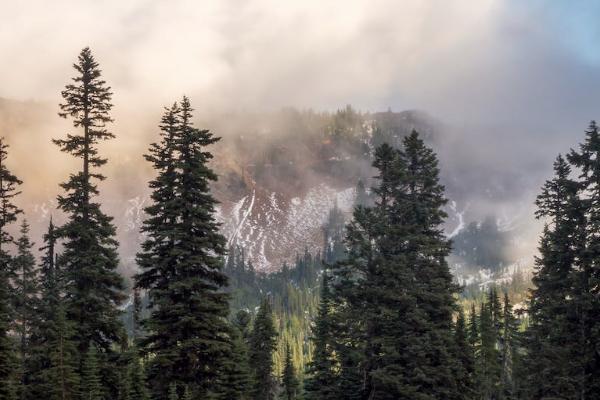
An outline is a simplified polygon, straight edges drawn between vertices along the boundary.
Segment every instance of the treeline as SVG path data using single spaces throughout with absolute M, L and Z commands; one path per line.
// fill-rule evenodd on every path
M 206 148 L 219 140 L 211 132 L 194 127 L 191 103 L 186 97 L 166 108 L 159 126 L 159 139 L 144 157 L 156 170 L 142 231 L 145 238 L 137 258 L 140 271 L 135 277 L 131 334 L 127 335 L 122 319 L 125 283 L 119 272 L 115 228 L 97 201 L 100 169 L 107 161 L 99 152 L 98 143 L 115 137 L 109 130 L 112 93 L 89 49 L 85 48 L 74 65 L 77 74 L 63 92 L 59 115 L 72 120 L 75 133 L 53 141 L 61 150 L 81 160 L 81 167 L 62 184 L 57 206 L 67 219 L 60 227 L 49 223 L 39 263 L 35 259 L 28 225 L 23 219 L 17 239 L 8 233 L 22 212 L 15 204 L 21 181 L 7 169 L 8 145 L 0 143 L 0 400 L 35 399 L 68 400 L 225 399 L 231 400 L 316 399 L 380 400 L 405 399 L 595 399 L 600 397 L 600 273 L 600 133 L 593 122 L 580 149 L 557 159 L 554 178 L 546 183 L 537 201 L 539 217 L 549 221 L 542 236 L 532 292 L 522 319 L 516 316 L 508 296 L 494 288 L 465 316 L 459 305 L 459 291 L 446 262 L 452 245 L 443 233 L 445 198 L 436 154 L 414 130 L 393 147 L 385 143 L 375 148 L 373 166 L 377 173 L 375 185 L 369 193 L 360 183 L 352 220 L 343 228 L 343 219 L 335 207 L 326 226 L 323 254 L 298 256 L 295 265 L 268 276 L 258 274 L 240 250 L 228 249 L 214 216 L 216 203 L 209 189 L 218 177 L 208 164 L 213 155 Z M 293 336 L 308 327 L 281 326 L 296 318 L 305 325 L 314 317 L 309 340 Z M 299 371 L 299 354 L 310 354 L 307 371 Z M 310 301 L 314 310 L 301 310 Z M 313 284 L 321 280 L 319 295 Z

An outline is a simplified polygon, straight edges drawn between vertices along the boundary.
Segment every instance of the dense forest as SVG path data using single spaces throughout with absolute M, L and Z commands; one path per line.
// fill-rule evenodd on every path
M 470 225 L 450 240 L 443 230 L 447 203 L 437 155 L 418 132 L 391 132 L 376 126 L 370 146 L 360 141 L 355 146 L 371 163 L 376 174 L 370 189 L 359 179 L 351 217 L 333 205 L 323 229 L 323 246 L 316 254 L 306 249 L 275 272 L 257 271 L 241 246 L 226 241 L 215 216 L 217 203 L 210 190 L 220 173 L 212 168 L 211 146 L 220 139 L 211 132 L 194 126 L 193 106 L 187 96 L 167 107 L 158 125 L 158 137 L 144 156 L 155 172 L 148 185 L 152 193 L 141 230 L 144 239 L 136 258 L 138 268 L 129 297 L 125 278 L 119 272 L 118 242 L 113 221 L 98 201 L 101 168 L 109 161 L 102 156 L 100 143 L 115 138 L 110 129 L 113 94 L 89 48 L 83 49 L 74 65 L 75 75 L 63 91 L 58 116 L 73 121 L 73 132 L 52 141 L 61 151 L 77 159 L 79 167 L 61 185 L 57 211 L 66 215 L 66 222 L 55 225 L 51 219 L 41 241 L 39 261 L 27 220 L 15 201 L 23 182 L 6 167 L 11 149 L 3 138 L 0 145 L 0 400 L 154 400 L 395 399 L 600 399 L 600 267 L 600 131 L 592 121 L 579 148 L 555 159 L 554 176 L 545 183 L 536 201 L 536 217 L 545 222 L 531 282 L 518 272 L 508 281 L 471 287 L 453 277 L 448 260 L 455 245 L 455 256 L 495 271 L 506 269 L 503 250 L 511 244 L 493 219 Z

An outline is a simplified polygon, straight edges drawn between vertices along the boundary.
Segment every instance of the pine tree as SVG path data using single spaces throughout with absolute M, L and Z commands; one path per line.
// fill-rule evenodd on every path
M 497 348 L 498 338 L 496 328 L 494 322 L 493 304 L 489 303 L 482 303 L 480 313 L 480 331 L 481 345 L 479 355 L 479 366 L 480 388 L 482 399 L 485 400 L 495 399 L 499 397 L 501 368 L 500 355 Z
M 169 386 L 168 396 L 168 400 L 179 400 L 179 396 L 177 392 L 177 386 L 175 383 L 171 383 Z
M 146 385 L 146 379 L 144 370 L 135 347 L 132 351 L 132 355 L 127 371 L 128 379 L 127 378 L 128 385 L 128 400 L 149 400 L 150 398 L 149 392 Z
M 454 296 L 458 289 L 454 283 L 445 259 L 451 247 L 441 228 L 446 215 L 442 208 L 445 204 L 444 189 L 440 184 L 438 162 L 435 154 L 414 132 L 403 140 L 403 150 L 396 150 L 385 144 L 376 149 L 374 166 L 379 172 L 378 178 L 379 185 L 372 190 L 376 198 L 373 208 L 356 207 L 353 221 L 347 228 L 348 260 L 336 266 L 337 292 L 348 309 L 347 317 L 365 319 L 344 331 L 353 333 L 342 341 L 363 343 L 356 347 L 363 347 L 363 359 L 355 359 L 355 366 L 342 367 L 341 375 L 348 369 L 358 369 L 363 377 L 362 397 L 372 399 L 427 399 L 459 397 L 455 375 L 460 363 L 455 356 L 452 318 L 456 307 Z M 340 353 L 345 353 L 350 346 L 344 344 Z
M 507 293 L 505 291 L 503 301 L 503 315 L 501 339 L 501 351 L 502 369 L 501 380 L 502 390 L 500 399 L 513 399 L 517 398 L 518 393 L 517 378 L 518 380 L 517 370 L 520 360 L 520 354 L 521 341 L 519 331 L 519 323 L 513 312 L 513 308 Z
M 241 311 L 236 319 L 236 324 L 232 328 L 232 345 L 231 354 L 225 362 L 222 375 L 220 379 L 220 388 L 218 396 L 224 400 L 244 400 L 249 399 L 248 395 L 251 389 L 251 374 L 248 356 L 247 344 L 245 340 L 245 333 L 246 327 L 244 321 L 246 313 Z
M 471 308 L 469 318 L 468 337 L 470 358 L 472 358 L 474 362 L 473 369 L 473 388 L 474 398 L 480 398 L 480 385 L 481 381 L 480 372 L 480 348 L 481 350 L 480 341 L 480 336 L 478 320 L 475 303 L 474 301 L 471 305 Z
M 473 351 L 471 346 L 466 324 L 464 313 L 461 309 L 459 309 L 455 329 L 455 336 L 457 356 L 461 364 L 457 375 L 458 387 L 459 392 L 463 394 L 463 399 L 476 399 L 475 382 L 475 363 Z
M 132 323 L 132 335 L 135 344 L 140 337 L 142 302 L 139 288 L 134 287 L 133 292 L 133 300 Z
M 161 122 L 161 142 L 151 146 L 147 159 L 152 163 L 158 175 L 151 183 L 153 204 L 145 210 L 148 216 L 142 229 L 147 236 L 137 259 L 142 272 L 136 277 L 136 286 L 148 290 L 151 312 L 145 323 L 147 334 L 141 341 L 142 351 L 153 354 L 148 371 L 152 394 L 158 398 L 166 396 L 171 383 L 176 382 L 188 386 L 193 396 L 203 396 L 210 392 L 218 392 L 218 379 L 231 349 L 231 333 L 226 318 L 229 312 L 228 296 L 222 289 L 227 286 L 227 278 L 223 271 L 223 257 L 225 253 L 225 239 L 218 231 L 219 226 L 214 217 L 216 201 L 211 195 L 209 184 L 218 178 L 206 163 L 213 157 L 205 148 L 219 140 L 208 131 L 194 128 L 192 124 L 192 109 L 189 101 L 185 96 L 179 104 L 167 110 Z
M 100 69 L 89 48 L 83 48 L 74 67 L 77 74 L 61 94 L 65 102 L 60 105 L 60 117 L 72 119 L 74 127 L 80 130 L 80 134 L 69 134 L 66 139 L 58 139 L 53 141 L 61 150 L 82 160 L 82 169 L 71 176 L 67 182 L 60 184 L 66 193 L 58 197 L 59 208 L 68 216 L 68 221 L 56 231 L 63 240 L 64 249 L 60 259 L 65 273 L 65 306 L 68 320 L 74 323 L 76 344 L 81 355 L 86 354 L 90 345 L 102 353 L 111 354 L 114 343 L 119 343 L 124 333 L 118 308 L 123 300 L 124 282 L 117 271 L 118 263 L 117 246 L 112 218 L 104 214 L 94 198 L 99 194 L 95 180 L 103 180 L 104 176 L 96 170 L 108 161 L 99 155 L 97 144 L 114 137 L 105 126 L 112 121 L 109 113 L 112 107 L 110 89 L 102 78 Z M 98 354 L 101 362 L 100 368 L 110 370 L 104 361 L 107 357 Z
M 571 179 L 571 167 L 560 154 L 554 164 L 555 177 L 545 183 L 536 201 L 537 208 L 536 217 L 548 219 L 541 238 L 539 250 L 540 256 L 536 258 L 536 270 L 532 280 L 534 285 L 529 306 L 530 321 L 526 340 L 528 352 L 525 361 L 527 365 L 528 394 L 534 398 L 554 397 L 578 398 L 579 385 L 577 369 L 581 358 L 577 357 L 579 344 L 578 328 L 576 307 L 573 301 L 576 297 L 572 291 L 574 285 L 573 272 L 581 243 L 581 234 L 583 223 L 583 216 L 578 197 L 578 183 Z
M 94 344 L 89 344 L 87 352 L 83 361 L 81 377 L 81 396 L 82 400 L 104 400 L 105 398 L 99 374 L 97 350 Z
M 11 327 L 12 318 L 10 282 L 11 277 L 11 259 L 6 246 L 12 243 L 13 239 L 7 229 L 10 224 L 16 221 L 17 215 L 22 212 L 13 202 L 15 197 L 20 193 L 17 188 L 22 182 L 10 172 L 6 165 L 6 160 L 8 156 L 8 146 L 5 142 L 4 138 L 0 138 L 0 257 L 0 399 L 16 400 L 16 382 L 15 369 L 18 365 L 13 351 L 14 345 L 9 334 Z
M 337 399 L 335 364 L 335 360 L 333 352 L 334 341 L 332 329 L 332 294 L 330 290 L 330 278 L 326 269 L 323 273 L 318 314 L 316 319 L 312 336 L 312 341 L 314 345 L 313 358 L 308 367 L 308 377 L 305 381 L 305 396 L 307 400 L 333 400 Z
M 294 368 L 290 347 L 288 342 L 286 345 L 286 351 L 284 369 L 281 377 L 281 381 L 283 385 L 284 395 L 285 400 L 292 400 L 296 399 L 298 394 L 299 384 L 296 374 L 295 367 Z
M 578 200 L 576 204 L 578 210 L 584 210 L 584 221 L 579 223 L 579 235 L 575 243 L 577 253 L 570 281 L 572 291 L 569 297 L 573 299 L 568 302 L 574 311 L 574 318 L 570 319 L 575 322 L 577 335 L 572 338 L 575 345 L 570 356 L 573 360 L 577 360 L 571 376 L 576 377 L 578 389 L 577 398 L 594 398 L 600 391 L 600 355 L 598 345 L 600 341 L 600 267 L 597 261 L 600 256 L 600 132 L 596 122 L 592 121 L 586 132 L 585 140 L 580 146 L 579 152 L 572 150 L 568 156 L 569 162 L 580 171 L 578 186 Z
M 14 279 L 14 306 L 16 331 L 19 338 L 19 355 L 22 374 L 20 390 L 26 392 L 29 384 L 30 375 L 28 368 L 30 361 L 31 351 L 30 340 L 33 328 L 37 321 L 36 303 L 38 302 L 38 278 L 37 271 L 35 267 L 35 259 L 31 250 L 33 246 L 29 237 L 29 226 L 26 220 L 23 220 L 20 229 L 20 235 L 17 241 L 17 253 L 12 262 L 12 267 Z M 25 397 L 25 393 L 21 397 Z
M 254 323 L 254 327 L 250 339 L 250 350 L 249 354 L 250 364 L 254 371 L 254 375 L 253 388 L 252 392 L 255 400 L 274 400 L 275 380 L 273 374 L 273 353 L 276 348 L 277 332 L 274 325 L 270 301 L 266 297 L 262 301 Z

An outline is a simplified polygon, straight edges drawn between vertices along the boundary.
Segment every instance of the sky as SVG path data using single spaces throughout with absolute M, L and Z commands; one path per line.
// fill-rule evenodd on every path
M 55 114 L 61 91 L 73 75 L 71 66 L 82 47 L 90 46 L 114 92 L 115 141 L 109 157 L 118 172 L 120 160 L 137 156 L 146 147 L 148 131 L 153 133 L 162 108 L 187 93 L 200 116 L 235 111 L 268 111 L 288 107 L 332 111 L 350 104 L 362 111 L 421 109 L 444 126 L 439 152 L 443 167 L 465 172 L 466 185 L 499 182 L 503 194 L 490 197 L 484 192 L 468 206 L 478 215 L 493 214 L 508 220 L 523 219 L 526 226 L 533 223 L 533 200 L 544 180 L 550 178 L 552 161 L 557 155 L 577 146 L 589 121 L 600 117 L 600 102 L 597 92 L 600 82 L 600 1 L 503 0 L 312 0 L 296 1 L 260 0 L 78 0 L 40 0 L 18 1 L 0 0 L 0 98 L 40 102 L 54 119 L 38 121 L 37 126 L 48 125 L 44 132 L 21 131 L 10 140 L 17 157 L 34 149 L 38 157 L 18 166 L 26 170 L 26 190 L 49 198 L 55 196 L 57 182 L 76 166 L 66 161 L 54 164 L 51 172 L 46 165 L 62 156 L 48 141 L 63 134 L 69 123 L 61 123 Z M 539 233 L 539 225 L 535 225 L 533 237 Z
M 184 93 L 190 95 L 203 110 L 268 109 L 290 106 L 301 108 L 334 109 L 350 103 L 363 110 L 401 109 L 422 109 L 443 120 L 459 124 L 506 124 L 580 131 L 599 109 L 594 89 L 600 81 L 600 26 L 600 3 L 592 1 L 484 0 L 427 1 L 419 0 L 320 1 L 230 0 L 193 0 L 17 1 L 0 0 L 1 97 L 58 101 L 60 91 L 72 73 L 68 67 L 82 46 L 91 46 L 115 91 L 115 103 L 123 109 L 145 109 L 170 103 Z

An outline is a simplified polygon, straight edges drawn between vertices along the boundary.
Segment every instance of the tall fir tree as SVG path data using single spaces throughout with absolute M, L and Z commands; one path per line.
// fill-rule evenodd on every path
M 283 395 L 285 400 L 293 400 L 297 399 L 300 385 L 298 379 L 296 375 L 296 371 L 294 366 L 290 347 L 288 342 L 286 343 L 286 347 L 284 367 L 281 378 L 283 389 Z
M 66 139 L 57 139 L 53 141 L 62 151 L 72 155 L 82 161 L 82 168 L 61 185 L 65 192 L 57 198 L 59 207 L 67 216 L 67 222 L 56 231 L 63 242 L 63 252 L 60 258 L 65 277 L 65 308 L 68 320 L 73 322 L 76 344 L 80 355 L 87 354 L 89 345 L 98 350 L 99 368 L 104 371 L 103 376 L 108 376 L 112 370 L 109 366 L 114 344 L 120 342 L 124 334 L 119 308 L 124 298 L 124 285 L 122 277 L 117 271 L 118 263 L 117 244 L 112 218 L 102 212 L 99 203 L 93 200 L 99 194 L 95 181 L 106 179 L 97 170 L 108 161 L 99 154 L 97 144 L 115 137 L 105 126 L 112 121 L 110 114 L 112 93 L 102 78 L 101 69 L 87 46 L 80 53 L 74 67 L 76 75 L 62 92 L 63 102 L 60 106 L 59 116 L 71 119 L 75 128 L 81 131 L 77 134 L 68 134 Z
M 253 330 L 250 339 L 250 348 L 249 354 L 250 364 L 253 369 L 253 386 L 252 391 L 254 400 L 274 400 L 276 385 L 273 369 L 273 353 L 276 349 L 277 339 L 277 332 L 274 325 L 272 311 L 270 302 L 268 298 L 263 298 L 255 320 Z
M 519 377 L 517 372 L 519 369 L 522 342 L 519 330 L 519 322 L 514 314 L 512 305 L 507 292 L 505 291 L 503 301 L 503 316 L 501 338 L 501 358 L 502 362 L 501 385 L 501 399 L 514 399 L 518 398 L 519 390 Z
M 84 357 L 81 375 L 81 400 L 106 400 L 106 394 L 101 382 L 98 364 L 98 352 L 94 344 L 90 343 L 87 353 Z
M 532 281 L 534 285 L 529 306 L 529 325 L 526 338 L 527 353 L 525 360 L 527 367 L 528 395 L 533 398 L 555 397 L 578 398 L 580 369 L 578 354 L 579 341 L 576 305 L 576 296 L 572 293 L 575 264 L 584 234 L 584 214 L 578 198 L 579 184 L 571 178 L 571 167 L 565 159 L 559 155 L 554 164 L 554 177 L 545 183 L 536 201 L 537 208 L 536 217 L 547 221 L 540 241 L 539 255 L 536 259 L 536 268 Z
M 12 295 L 10 288 L 11 272 L 11 258 L 7 247 L 13 243 L 13 238 L 7 229 L 17 218 L 22 211 L 14 204 L 14 198 L 20 193 L 18 187 L 22 183 L 16 176 L 11 173 L 6 164 L 8 156 L 8 147 L 4 138 L 0 138 L 0 398 L 8 400 L 16 400 L 17 377 L 15 371 L 18 365 L 14 351 L 14 344 L 10 335 L 11 325 L 13 318 L 11 303 Z
M 585 210 L 583 223 L 579 224 L 580 240 L 576 240 L 577 256 L 570 282 L 573 286 L 572 295 L 572 305 L 575 311 L 576 332 L 574 352 L 571 356 L 578 361 L 573 375 L 577 377 L 578 391 L 577 397 L 583 399 L 598 398 L 600 391 L 600 352 L 598 344 L 600 340 L 600 265 L 598 261 L 600 257 L 600 132 L 597 123 L 593 120 L 587 129 L 584 142 L 580 146 L 579 151 L 572 150 L 568 156 L 569 162 L 579 170 L 578 191 L 578 208 Z
M 365 319 L 344 330 L 353 334 L 345 342 L 359 342 L 358 348 L 363 347 L 363 358 L 356 360 L 354 366 L 341 366 L 341 375 L 346 370 L 362 371 L 364 383 L 352 391 L 367 399 L 415 399 L 460 398 L 455 377 L 460 364 L 455 355 L 452 317 L 456 307 L 454 296 L 458 289 L 454 283 L 445 259 L 451 248 L 440 227 L 446 216 L 442 208 L 446 203 L 440 183 L 437 156 L 424 143 L 415 131 L 403 140 L 403 150 L 396 150 L 385 143 L 376 150 L 374 166 L 379 172 L 379 185 L 372 190 L 376 198 L 373 208 L 356 207 L 353 220 L 347 229 L 348 261 L 336 264 L 336 292 L 352 320 Z M 347 344 L 342 347 L 341 355 L 349 348 Z
M 30 228 L 26 220 L 23 220 L 20 227 L 20 234 L 16 242 L 17 246 L 17 252 L 12 261 L 12 267 L 14 279 L 14 309 L 15 329 L 19 339 L 19 352 L 21 376 L 21 384 L 19 390 L 24 392 L 20 397 L 24 399 L 29 385 L 30 375 L 28 368 L 31 361 L 31 345 L 30 341 L 33 329 L 37 322 L 38 284 L 38 275 L 35 263 L 35 258 L 32 252 L 33 244 L 30 240 L 29 235 Z
M 460 362 L 460 367 L 457 376 L 457 381 L 458 389 L 462 394 L 464 399 L 476 399 L 475 380 L 475 360 L 473 351 L 470 343 L 466 320 L 462 309 L 460 309 L 457 318 L 455 327 L 456 355 Z
M 136 277 L 136 286 L 148 290 L 151 313 L 145 324 L 147 334 L 141 342 L 144 351 L 153 355 L 148 371 L 151 390 L 155 397 L 167 396 L 170 384 L 175 382 L 187 387 L 195 397 L 219 392 L 219 378 L 225 362 L 231 351 L 231 332 L 226 318 L 228 314 L 228 296 L 222 289 L 227 286 L 227 276 L 222 272 L 225 249 L 225 239 L 219 232 L 219 225 L 214 218 L 216 201 L 211 195 L 209 184 L 218 178 L 208 165 L 212 155 L 204 149 L 219 140 L 208 131 L 195 128 L 192 123 L 192 109 L 189 101 L 185 96 L 180 103 L 167 110 L 161 122 L 161 142 L 152 145 L 146 159 L 152 163 L 158 175 L 151 183 L 153 204 L 146 208 L 147 218 L 142 229 L 147 236 L 137 260 L 142 272 Z
M 473 385 L 474 398 L 480 398 L 480 385 L 481 379 L 480 374 L 479 361 L 481 345 L 480 338 L 479 321 L 474 300 L 469 314 L 468 336 L 470 357 L 474 360 L 473 373 Z
M 41 263 L 39 267 L 39 285 L 40 295 L 36 303 L 36 312 L 37 316 L 31 333 L 30 348 L 31 356 L 26 371 L 29 375 L 30 383 L 25 397 L 32 400 L 46 397 L 50 400 L 70 400 L 76 398 L 78 387 L 78 377 L 75 371 L 76 350 L 72 342 L 72 330 L 69 323 L 65 319 L 64 308 L 61 301 L 61 288 L 62 283 L 60 271 L 56 262 L 56 236 L 52 219 L 50 219 L 47 232 L 43 235 L 44 245 L 39 249 L 42 254 Z
M 307 377 L 304 383 L 305 398 L 308 400 L 334 400 L 338 398 L 336 371 L 336 363 L 334 353 L 334 340 L 332 328 L 332 295 L 330 287 L 330 278 L 326 269 L 324 270 L 322 278 L 319 308 L 311 338 L 314 345 L 313 358 L 308 366 Z
M 244 323 L 242 314 L 238 313 L 235 324 L 232 328 L 232 347 L 231 354 L 225 362 L 223 371 L 220 378 L 220 385 L 222 388 L 219 392 L 218 397 L 224 400 L 246 400 L 250 399 L 249 394 L 251 390 L 251 374 L 248 356 L 248 346 L 245 338 L 246 334 L 245 332 L 246 328 Z M 246 313 L 242 310 L 241 313 Z

